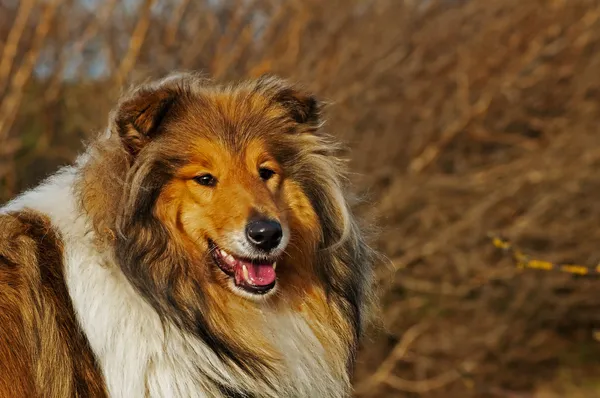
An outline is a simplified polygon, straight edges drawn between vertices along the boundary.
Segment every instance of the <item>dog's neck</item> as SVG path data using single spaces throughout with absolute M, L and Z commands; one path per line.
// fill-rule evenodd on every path
M 156 312 L 129 283 L 118 267 L 111 263 L 111 257 L 98 251 L 88 216 L 79 209 L 75 187 L 79 167 L 66 168 L 37 188 L 16 199 L 5 210 L 13 210 L 28 207 L 48 215 L 64 240 L 65 277 L 77 318 L 97 358 L 111 396 L 127 397 L 140 396 L 198 396 L 217 397 L 229 394 L 236 390 L 252 395 L 280 397 L 339 397 L 347 395 L 349 388 L 348 377 L 342 365 L 336 366 L 326 359 L 328 350 L 315 335 L 307 320 L 299 311 L 264 308 L 265 318 L 254 326 L 262 329 L 280 356 L 280 360 L 267 384 L 255 380 L 252 376 L 225 363 L 204 341 L 162 321 Z

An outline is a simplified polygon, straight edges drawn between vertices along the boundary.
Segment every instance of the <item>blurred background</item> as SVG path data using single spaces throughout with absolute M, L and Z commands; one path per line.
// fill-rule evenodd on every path
M 594 266 L 600 262 L 600 4 L 599 0 L 171 0 L 0 0 L 0 203 L 7 200 L 70 161 L 82 148 L 82 142 L 101 130 L 123 86 L 178 69 L 198 69 L 219 80 L 255 77 L 269 71 L 305 85 L 329 103 L 326 128 L 347 144 L 355 189 L 368 201 L 356 210 L 380 228 L 374 246 L 388 257 L 377 270 L 381 324 L 371 330 L 361 350 L 355 375 L 356 397 L 506 397 L 511 398 L 600 397 L 600 307 L 599 280 L 548 271 L 518 269 L 510 258 L 491 245 L 486 233 L 500 232 L 536 258 Z

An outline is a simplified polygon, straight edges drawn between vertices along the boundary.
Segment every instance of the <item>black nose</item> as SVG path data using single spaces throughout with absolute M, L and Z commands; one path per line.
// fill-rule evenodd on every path
M 257 221 L 253 221 L 248 224 L 246 228 L 246 235 L 249 241 L 256 247 L 264 251 L 268 251 L 276 247 L 280 243 L 282 236 L 282 229 L 279 222 L 271 220 L 259 220 Z

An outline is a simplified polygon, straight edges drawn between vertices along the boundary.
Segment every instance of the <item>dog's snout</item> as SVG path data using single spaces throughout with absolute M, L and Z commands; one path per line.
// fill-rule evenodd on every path
M 266 220 L 259 220 L 250 222 L 246 228 L 246 235 L 249 241 L 256 247 L 264 251 L 268 251 L 278 246 L 281 241 L 283 234 L 282 227 L 278 221 L 264 219 Z

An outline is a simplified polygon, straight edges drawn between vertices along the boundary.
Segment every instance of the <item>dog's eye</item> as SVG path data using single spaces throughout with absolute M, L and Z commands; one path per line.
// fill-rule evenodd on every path
M 205 186 L 215 186 L 217 182 L 216 178 L 210 174 L 205 174 L 198 176 L 194 177 L 194 181 L 199 184 Z
M 273 175 L 276 173 L 272 170 L 267 168 L 260 168 L 259 171 L 259 175 L 262 180 L 266 181 L 273 177 Z

